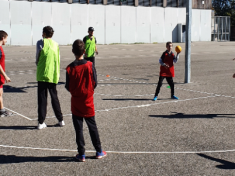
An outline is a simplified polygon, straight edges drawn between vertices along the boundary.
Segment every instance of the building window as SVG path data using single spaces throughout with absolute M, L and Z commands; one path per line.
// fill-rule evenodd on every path
M 150 6 L 156 6 L 163 7 L 163 0 L 152 0 L 152 5 Z
M 140 0 L 138 1 L 139 5 L 140 6 L 150 6 L 150 0 Z
M 83 4 L 87 4 L 87 0 L 73 0 L 72 3 L 78 3 Z
M 167 7 L 178 7 L 178 0 L 167 0 Z
M 134 5 L 134 0 L 122 0 L 121 3 L 121 5 L 134 6 L 135 4 Z
M 178 3 L 178 7 L 186 7 L 186 0 L 178 0 L 179 2 Z
M 89 0 L 89 4 L 103 4 L 103 0 Z

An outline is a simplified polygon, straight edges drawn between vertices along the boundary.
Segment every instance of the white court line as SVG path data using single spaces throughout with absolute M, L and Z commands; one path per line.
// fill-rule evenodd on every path
M 24 118 L 28 120 L 32 120 L 31 121 L 33 120 L 25 116 L 14 111 L 5 107 L 4 108 L 6 109 Z
M 199 93 L 213 95 L 218 96 L 222 96 L 228 98 L 235 98 L 235 97 L 223 95 L 219 95 L 215 93 L 211 93 L 199 91 L 187 89 L 181 88 L 177 88 L 176 86 L 176 89 L 188 91 L 197 92 Z M 135 82 L 144 84 L 148 84 L 150 83 L 143 82 L 132 80 L 121 78 L 113 77 L 114 78 L 121 80 L 126 80 L 131 82 Z M 97 75 L 104 76 L 106 75 L 99 74 Z M 157 85 L 155 84 L 150 84 L 155 86 Z M 110 77 L 112 78 L 112 76 Z
M 207 153 L 222 153 L 231 152 L 235 152 L 235 149 L 231 149 L 233 150 L 224 150 L 206 151 L 175 151 L 169 152 L 165 151 L 159 152 L 137 151 L 105 151 L 108 153 L 125 154 L 190 154 Z M 53 151 L 73 152 L 77 152 L 77 150 L 65 149 L 60 149 L 42 148 L 24 147 L 22 146 L 18 147 L 18 146 L 0 145 L 0 147 L 7 148 L 25 149 L 36 150 Z M 94 153 L 97 151 L 93 150 L 86 150 L 87 153 Z
M 147 107 L 155 105 L 163 104 L 174 103 L 186 101 L 188 101 L 202 99 L 210 98 L 219 97 L 217 96 L 208 96 L 204 97 L 201 97 L 188 99 L 171 101 L 162 102 L 149 104 L 139 105 L 132 106 L 120 107 L 107 109 L 99 110 L 95 110 L 95 112 L 106 112 L 114 110 L 126 109 L 131 108 L 138 108 Z M 73 114 L 67 114 L 63 115 L 63 117 L 66 116 L 70 116 Z M 48 118 L 53 118 L 56 116 L 51 116 L 53 117 L 45 117 Z M 38 120 L 36 119 L 30 119 L 33 120 Z
M 207 96 L 205 97 L 201 97 L 188 99 L 180 100 L 170 101 L 155 103 L 150 104 L 138 105 L 132 106 L 120 107 L 108 109 L 101 110 L 97 110 L 94 112 L 105 112 L 109 111 L 122 109 L 133 108 L 149 107 L 150 106 L 162 104 L 174 103 L 186 101 L 195 100 L 209 98 L 219 97 L 217 96 Z

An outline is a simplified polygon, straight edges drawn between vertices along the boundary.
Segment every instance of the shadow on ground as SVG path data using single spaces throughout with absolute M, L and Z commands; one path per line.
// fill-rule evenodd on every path
M 0 155 L 0 164 L 8 164 L 17 163 L 34 162 L 79 162 L 74 158 L 76 157 L 60 156 L 56 156 L 40 157 L 24 156 L 6 155 Z M 95 156 L 86 156 L 86 159 L 96 159 Z
M 231 116 L 235 116 L 235 114 L 189 114 L 179 113 L 175 113 L 176 114 L 168 115 L 149 115 L 149 117 L 160 118 L 167 118 L 172 119 L 177 118 L 181 119 L 180 118 L 182 119 L 191 118 L 212 118 L 210 119 L 215 118 L 235 118 L 233 117 L 228 117 Z M 171 112 L 173 113 L 175 112 Z
M 207 159 L 221 163 L 223 165 L 217 165 L 216 167 L 220 169 L 235 169 L 235 163 L 228 161 L 216 158 L 203 154 L 197 154 L 200 156 Z
M 38 82 L 27 82 L 27 84 L 38 84 Z M 65 84 L 65 82 L 58 82 L 58 85 Z M 36 85 L 36 87 L 37 87 L 37 86 Z
M 8 85 L 4 85 L 3 89 L 4 91 L 4 93 L 10 93 L 8 92 L 13 93 L 25 93 L 27 92 L 23 90 L 28 87 L 13 87 Z M 27 86 L 30 87 L 36 87 L 34 86 Z
M 8 92 L 13 93 L 27 93 L 25 90 L 32 88 L 35 88 L 39 86 L 36 85 L 32 86 L 18 87 L 13 87 L 8 85 L 4 85 L 3 90 L 4 88 L 4 93 L 10 93 Z M 37 82 L 28 82 L 28 84 L 37 84 Z M 62 85 L 66 83 L 64 82 L 59 82 L 58 85 Z
M 37 130 L 37 126 L 0 126 L 0 130 Z M 48 128 L 54 127 L 58 128 L 56 127 L 60 127 L 59 124 L 54 124 L 56 125 L 47 125 Z

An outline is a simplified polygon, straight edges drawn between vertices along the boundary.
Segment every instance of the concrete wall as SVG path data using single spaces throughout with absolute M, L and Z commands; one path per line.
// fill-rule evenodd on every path
M 122 43 L 132 43 L 145 42 L 143 43 L 164 42 L 170 41 L 177 42 L 178 40 L 178 31 L 177 24 L 181 23 L 185 25 L 186 19 L 186 8 L 173 8 L 169 7 L 165 8 L 159 7 L 140 7 L 104 5 L 71 4 L 63 3 L 58 3 L 36 2 L 0 0 L 0 30 L 5 30 L 9 35 L 8 45 L 35 45 L 37 40 L 41 39 L 42 33 L 42 28 L 45 26 L 50 25 L 54 28 L 55 32 L 53 39 L 62 45 L 72 44 L 75 39 L 82 39 L 87 33 L 88 26 L 93 26 L 95 30 L 94 34 L 99 44 Z M 192 41 L 211 41 L 210 27 L 211 21 L 211 10 L 205 10 L 193 9 L 192 30 Z

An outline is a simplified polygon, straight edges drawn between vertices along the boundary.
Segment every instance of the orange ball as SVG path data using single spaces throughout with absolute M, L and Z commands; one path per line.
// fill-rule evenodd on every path
M 110 75 L 106 75 L 106 77 L 110 77 Z
M 176 46 L 175 49 L 176 52 L 179 53 L 183 50 L 182 49 L 181 46 Z

